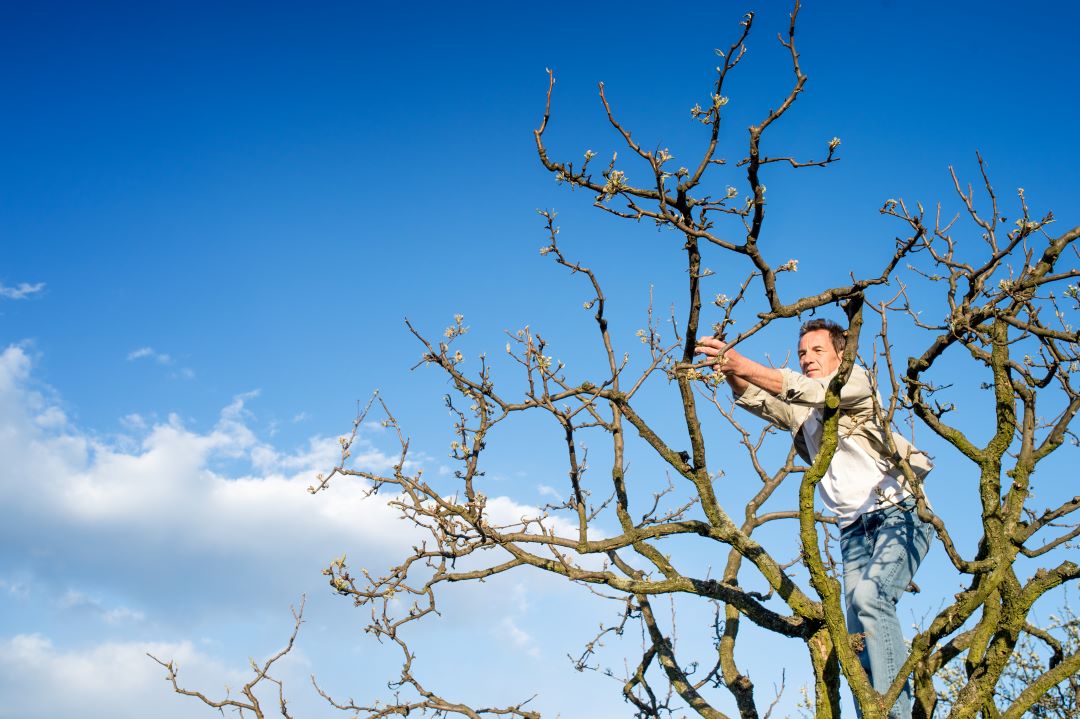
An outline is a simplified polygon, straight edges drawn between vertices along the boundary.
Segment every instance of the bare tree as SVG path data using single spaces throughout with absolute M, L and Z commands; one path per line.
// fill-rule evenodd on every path
M 1080 528 L 1073 520 L 1080 496 L 1063 496 L 1068 478 L 1047 476 L 1036 499 L 1031 475 L 1054 452 L 1077 442 L 1069 427 L 1080 405 L 1076 382 L 1079 334 L 1069 321 L 1080 299 L 1074 280 L 1080 227 L 1054 235 L 1051 213 L 1033 214 L 1022 189 L 1005 211 L 983 166 L 978 191 L 952 174 L 962 211 L 956 218 L 899 199 L 885 201 L 880 213 L 901 228 L 901 236 L 880 247 L 879 272 L 799 297 L 784 289 L 797 260 L 776 258 L 766 239 L 766 172 L 819 170 L 838 160 L 839 138 L 823 141 L 817 157 L 765 152 L 770 129 L 791 111 L 807 83 L 796 44 L 797 1 L 779 41 L 790 59 L 791 89 L 749 129 L 745 154 L 731 162 L 720 155 L 725 83 L 744 59 L 755 16 L 746 14 L 736 40 L 723 52 L 708 102 L 691 110 L 704 132 L 703 148 L 693 163 L 678 167 L 668 150 L 643 144 L 624 126 L 601 84 L 598 97 L 625 151 L 594 170 L 595 152 L 578 163 L 554 159 L 544 135 L 552 121 L 553 74 L 535 141 L 540 160 L 561 184 L 590 194 L 595 207 L 620 219 L 654 222 L 685 257 L 685 309 L 672 315 L 668 329 L 649 312 L 647 327 L 631 338 L 613 336 L 600 277 L 561 246 L 554 213 L 542 212 L 548 242 L 540 252 L 583 281 L 603 362 L 598 371 L 566 367 L 541 335 L 526 328 L 510 336 L 505 352 L 522 374 L 521 392 L 496 386 L 487 357 L 474 366 L 458 348 L 468 328 L 459 315 L 438 339 L 408 325 L 423 349 L 422 363 L 443 372 L 454 388 L 445 403 L 454 420 L 457 493 L 438 492 L 409 461 L 410 443 L 385 404 L 369 404 L 343 441 L 341 462 L 310 488 L 317 494 L 343 478 L 367 482 L 371 492 L 390 493 L 403 518 L 427 538 L 381 577 L 336 561 L 324 570 L 334 591 L 371 610 L 367 631 L 400 647 L 403 664 L 390 699 L 361 703 L 325 697 L 335 706 L 369 718 L 399 714 L 536 716 L 525 703 L 501 707 L 470 707 L 419 682 L 406 636 L 413 625 L 437 612 L 440 587 L 511 572 L 543 572 L 618 599 L 618 618 L 576 654 L 575 665 L 586 669 L 600 639 L 638 622 L 647 641 L 618 681 L 635 717 L 660 717 L 688 711 L 713 719 L 732 698 L 742 719 L 770 716 L 775 693 L 762 697 L 739 662 L 739 638 L 764 632 L 797 641 L 813 671 L 812 710 L 820 718 L 839 716 L 842 676 L 867 719 L 885 717 L 908 676 L 913 677 L 917 716 L 933 716 L 942 676 L 949 678 L 948 717 L 1020 717 L 1080 672 L 1076 644 L 1053 644 L 1034 622 L 1033 607 L 1080 576 L 1069 552 Z M 888 400 L 878 408 L 882 422 L 900 427 L 910 414 L 967 464 L 968 473 L 956 477 L 975 500 L 980 538 L 968 548 L 934 512 L 907 460 L 891 445 L 924 520 L 931 522 L 962 587 L 912 639 L 910 654 L 886 694 L 875 692 L 858 660 L 858 638 L 847 634 L 837 571 L 829 552 L 829 518 L 815 513 L 813 494 L 837 447 L 839 393 L 856 360 L 871 368 Z M 709 364 L 695 361 L 695 337 L 714 332 L 736 345 L 776 324 L 776 337 L 794 336 L 793 320 L 834 304 L 844 311 L 849 341 L 827 396 L 822 447 L 811 466 L 801 466 L 766 427 L 743 425 Z M 499 522 L 488 508 L 482 466 L 492 429 L 525 413 L 542 414 L 565 444 L 568 499 L 520 520 Z M 401 455 L 389 474 L 352 466 L 349 448 L 375 405 L 398 435 Z M 670 597 L 716 606 L 707 630 L 716 638 L 711 657 L 683 657 L 674 639 L 675 620 L 656 603 Z M 949 385 L 956 366 L 985 382 L 976 421 L 955 423 Z M 722 483 L 735 446 L 741 446 L 754 487 L 748 499 L 732 503 Z M 706 300 L 707 258 L 746 269 L 738 289 Z M 1053 656 L 1024 663 L 1023 689 L 1001 693 L 1015 667 L 1009 659 L 1031 639 L 1051 644 Z M 646 390 L 677 393 L 680 430 L 665 430 L 653 404 L 639 400 Z M 691 541 L 725 561 L 716 576 L 694 573 L 680 557 Z M 675 480 L 627 474 L 630 456 L 655 456 Z M 762 542 L 759 529 L 776 521 L 797 527 L 798 542 Z M 590 469 L 583 447 L 586 435 L 592 448 L 606 442 L 607 471 Z M 786 483 L 798 485 L 795 506 L 775 507 L 777 490 Z M 720 440 L 707 442 L 703 425 L 726 424 Z M 893 346 L 898 324 L 904 331 L 903 349 Z
M 299 607 L 292 610 L 294 623 L 292 632 L 284 646 L 260 664 L 253 659 L 249 661 L 254 676 L 241 687 L 239 696 L 234 696 L 227 687 L 224 698 L 214 699 L 199 691 L 190 690 L 180 686 L 178 676 L 180 670 L 174 661 L 164 661 L 150 654 L 147 655 L 166 670 L 166 678 L 176 693 L 198 699 L 206 705 L 223 713 L 226 708 L 232 709 L 241 717 L 252 716 L 256 719 L 264 719 L 267 715 L 264 705 L 265 698 L 259 696 L 260 685 L 265 686 L 271 685 L 276 688 L 274 699 L 281 716 L 285 719 L 292 719 L 285 696 L 283 682 L 270 674 L 271 667 L 289 653 L 293 647 L 303 621 L 305 598 L 301 597 Z
M 1005 710 L 1029 687 L 1038 681 L 1048 666 L 1052 668 L 1080 649 L 1080 619 L 1067 602 L 1062 609 L 1049 616 L 1047 624 L 1041 628 L 1029 623 L 1020 638 L 996 688 L 995 702 L 1000 709 Z M 1028 712 L 1031 716 L 1048 719 L 1073 719 L 1080 715 L 1080 673 L 1074 672 L 1060 683 L 1052 687 L 1032 705 Z M 939 701 L 944 708 L 952 705 L 967 682 L 967 672 L 963 661 L 958 657 L 943 668 L 940 677 Z

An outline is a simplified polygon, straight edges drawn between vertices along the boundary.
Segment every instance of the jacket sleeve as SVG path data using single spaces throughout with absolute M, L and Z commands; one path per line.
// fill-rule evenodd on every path
M 812 411 L 810 407 L 795 405 L 776 397 L 752 384 L 735 400 L 737 405 L 757 416 L 781 428 L 791 431 L 797 430 L 803 423 Z
M 820 408 L 824 406 L 827 388 L 832 376 L 820 379 L 810 378 L 786 368 L 781 368 L 782 386 L 779 399 L 790 404 L 812 408 Z M 865 409 L 873 406 L 873 390 L 868 371 L 862 367 L 857 365 L 852 368 L 848 381 L 841 390 L 840 399 L 840 407 L 846 409 Z

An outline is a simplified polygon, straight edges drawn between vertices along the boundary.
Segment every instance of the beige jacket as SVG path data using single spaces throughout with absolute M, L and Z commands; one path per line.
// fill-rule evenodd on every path
M 887 450 L 885 429 L 874 415 L 874 391 L 869 372 L 856 364 L 841 391 L 839 429 L 841 436 L 851 438 L 885 469 L 885 473 L 902 481 L 903 475 L 899 465 L 901 456 L 907 459 L 916 477 L 923 478 L 929 473 L 933 466 L 928 455 L 916 448 L 897 432 L 890 432 L 897 452 L 893 454 Z M 785 368 L 779 370 L 783 376 L 781 393 L 777 397 L 751 384 L 736 401 L 737 405 L 781 428 L 792 432 L 797 453 L 807 463 L 812 463 L 800 428 L 814 409 L 823 407 L 828 385 L 834 375 L 819 379 L 814 379 Z

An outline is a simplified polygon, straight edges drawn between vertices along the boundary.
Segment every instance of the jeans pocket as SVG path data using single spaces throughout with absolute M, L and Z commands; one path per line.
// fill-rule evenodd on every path
M 842 556 L 847 554 L 855 532 L 851 531 L 842 531 L 839 538 L 839 545 Z

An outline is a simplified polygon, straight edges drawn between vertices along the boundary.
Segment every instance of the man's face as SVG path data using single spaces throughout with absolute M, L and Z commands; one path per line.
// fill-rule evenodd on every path
M 841 358 L 834 348 L 828 330 L 820 329 L 806 333 L 800 339 L 798 349 L 798 359 L 803 374 L 812 378 L 823 378 L 834 372 L 840 366 Z

